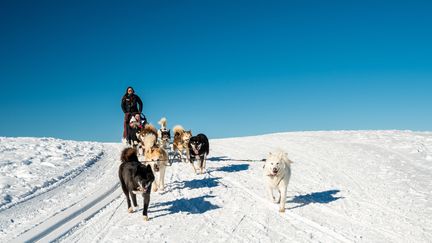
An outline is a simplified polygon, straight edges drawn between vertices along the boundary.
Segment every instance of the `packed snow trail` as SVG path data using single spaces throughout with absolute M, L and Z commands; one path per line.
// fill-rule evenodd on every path
M 46 188 L 42 187 L 39 192 L 35 192 L 36 196 L 30 197 L 20 201 L 16 205 L 2 210 L 0 218 L 0 240 L 3 235 L 7 235 L 18 242 L 46 239 L 54 239 L 60 237 L 84 219 L 89 212 L 89 209 L 93 210 L 94 214 L 113 200 L 113 193 L 117 193 L 117 198 L 119 195 L 118 184 L 116 175 L 121 147 L 117 144 L 99 144 L 98 146 L 103 147 L 103 153 L 94 161 L 90 163 L 77 164 L 74 170 L 80 170 L 80 172 L 68 177 L 61 176 L 59 180 L 55 183 L 56 187 L 47 184 Z M 43 182 L 47 180 L 42 174 L 39 181 Z M 77 154 L 79 158 L 86 157 L 81 154 Z M 91 204 L 97 204 L 101 207 L 96 207 Z M 105 205 L 100 204 L 105 199 Z
M 128 214 L 123 194 L 118 190 L 105 193 L 118 183 L 117 172 L 121 145 L 105 144 L 102 157 L 81 174 L 51 190 L 35 197 L 33 203 L 22 202 L 0 213 L 0 242 L 20 238 L 25 231 L 30 232 L 36 228 L 52 233 L 47 226 L 42 226 L 41 222 L 50 220 L 73 207 L 89 208 L 82 214 L 75 215 L 76 222 L 59 216 L 65 222 L 57 229 L 63 232 L 41 239 L 71 242 L 122 242 L 127 241 L 150 242 L 323 242 L 428 242 L 432 237 L 432 204 L 430 199 L 432 170 L 432 133 L 403 131 L 341 131 L 337 132 L 304 132 L 273 134 L 261 136 L 211 140 L 211 150 L 207 164 L 208 174 L 194 175 L 189 164 L 175 163 L 167 169 L 165 192 L 152 193 L 149 210 L 150 221 L 146 222 L 142 219 L 142 198 L 138 197 L 139 210 L 132 214 Z M 285 214 L 278 213 L 278 207 L 267 198 L 262 176 L 263 162 L 253 162 L 240 160 L 260 160 L 277 147 L 286 150 L 293 161 Z M 50 210 L 50 215 L 40 211 L 39 207 Z M 27 215 L 30 210 L 37 210 L 31 217 Z M 96 200 L 102 193 L 105 200 Z
M 14 239 L 17 242 L 35 242 L 33 241 L 50 242 L 55 241 L 70 231 L 75 227 L 79 225 L 79 223 L 88 219 L 95 215 L 103 208 L 121 195 L 121 191 L 119 188 L 119 184 L 116 184 L 102 193 L 96 194 L 96 198 L 88 198 L 61 212 L 50 218 Z

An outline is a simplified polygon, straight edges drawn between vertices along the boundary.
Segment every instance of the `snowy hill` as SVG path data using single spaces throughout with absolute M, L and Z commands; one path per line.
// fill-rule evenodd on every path
M 150 221 L 144 222 L 140 211 L 128 215 L 125 199 L 119 187 L 117 173 L 122 145 L 118 144 L 68 141 L 48 138 L 0 138 L 0 242 L 30 240 L 80 242 L 122 242 L 135 240 L 141 242 L 360 242 L 429 242 L 432 237 L 432 183 L 432 132 L 392 131 L 339 131 L 335 132 L 303 132 L 272 134 L 261 136 L 211 140 L 207 175 L 193 175 L 191 166 L 183 163 L 175 163 L 167 169 L 165 193 L 152 193 L 149 211 Z M 262 176 L 263 162 L 257 161 L 276 148 L 286 150 L 293 161 L 285 214 L 279 213 L 277 205 L 271 203 L 266 194 Z M 142 208 L 142 198 L 138 202 Z

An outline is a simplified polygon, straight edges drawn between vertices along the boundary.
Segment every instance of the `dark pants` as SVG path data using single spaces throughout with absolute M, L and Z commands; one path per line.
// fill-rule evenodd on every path
M 124 122 L 123 138 L 126 139 L 127 139 L 129 123 L 131 117 L 131 113 L 125 113 Z

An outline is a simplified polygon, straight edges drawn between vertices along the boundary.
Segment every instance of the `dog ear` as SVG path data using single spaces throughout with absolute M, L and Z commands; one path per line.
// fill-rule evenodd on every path
M 279 159 L 285 162 L 288 162 L 289 164 L 288 153 L 286 152 L 281 152 L 279 156 L 280 158 Z

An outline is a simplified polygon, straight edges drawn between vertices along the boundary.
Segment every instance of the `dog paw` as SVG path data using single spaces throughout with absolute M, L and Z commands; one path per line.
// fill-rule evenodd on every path
M 284 213 L 285 212 L 285 208 L 281 208 L 280 207 L 279 212 Z
M 129 208 L 128 209 L 128 213 L 133 213 L 134 211 L 135 210 L 131 207 Z
M 149 221 L 149 220 L 148 216 L 143 216 L 144 221 Z

